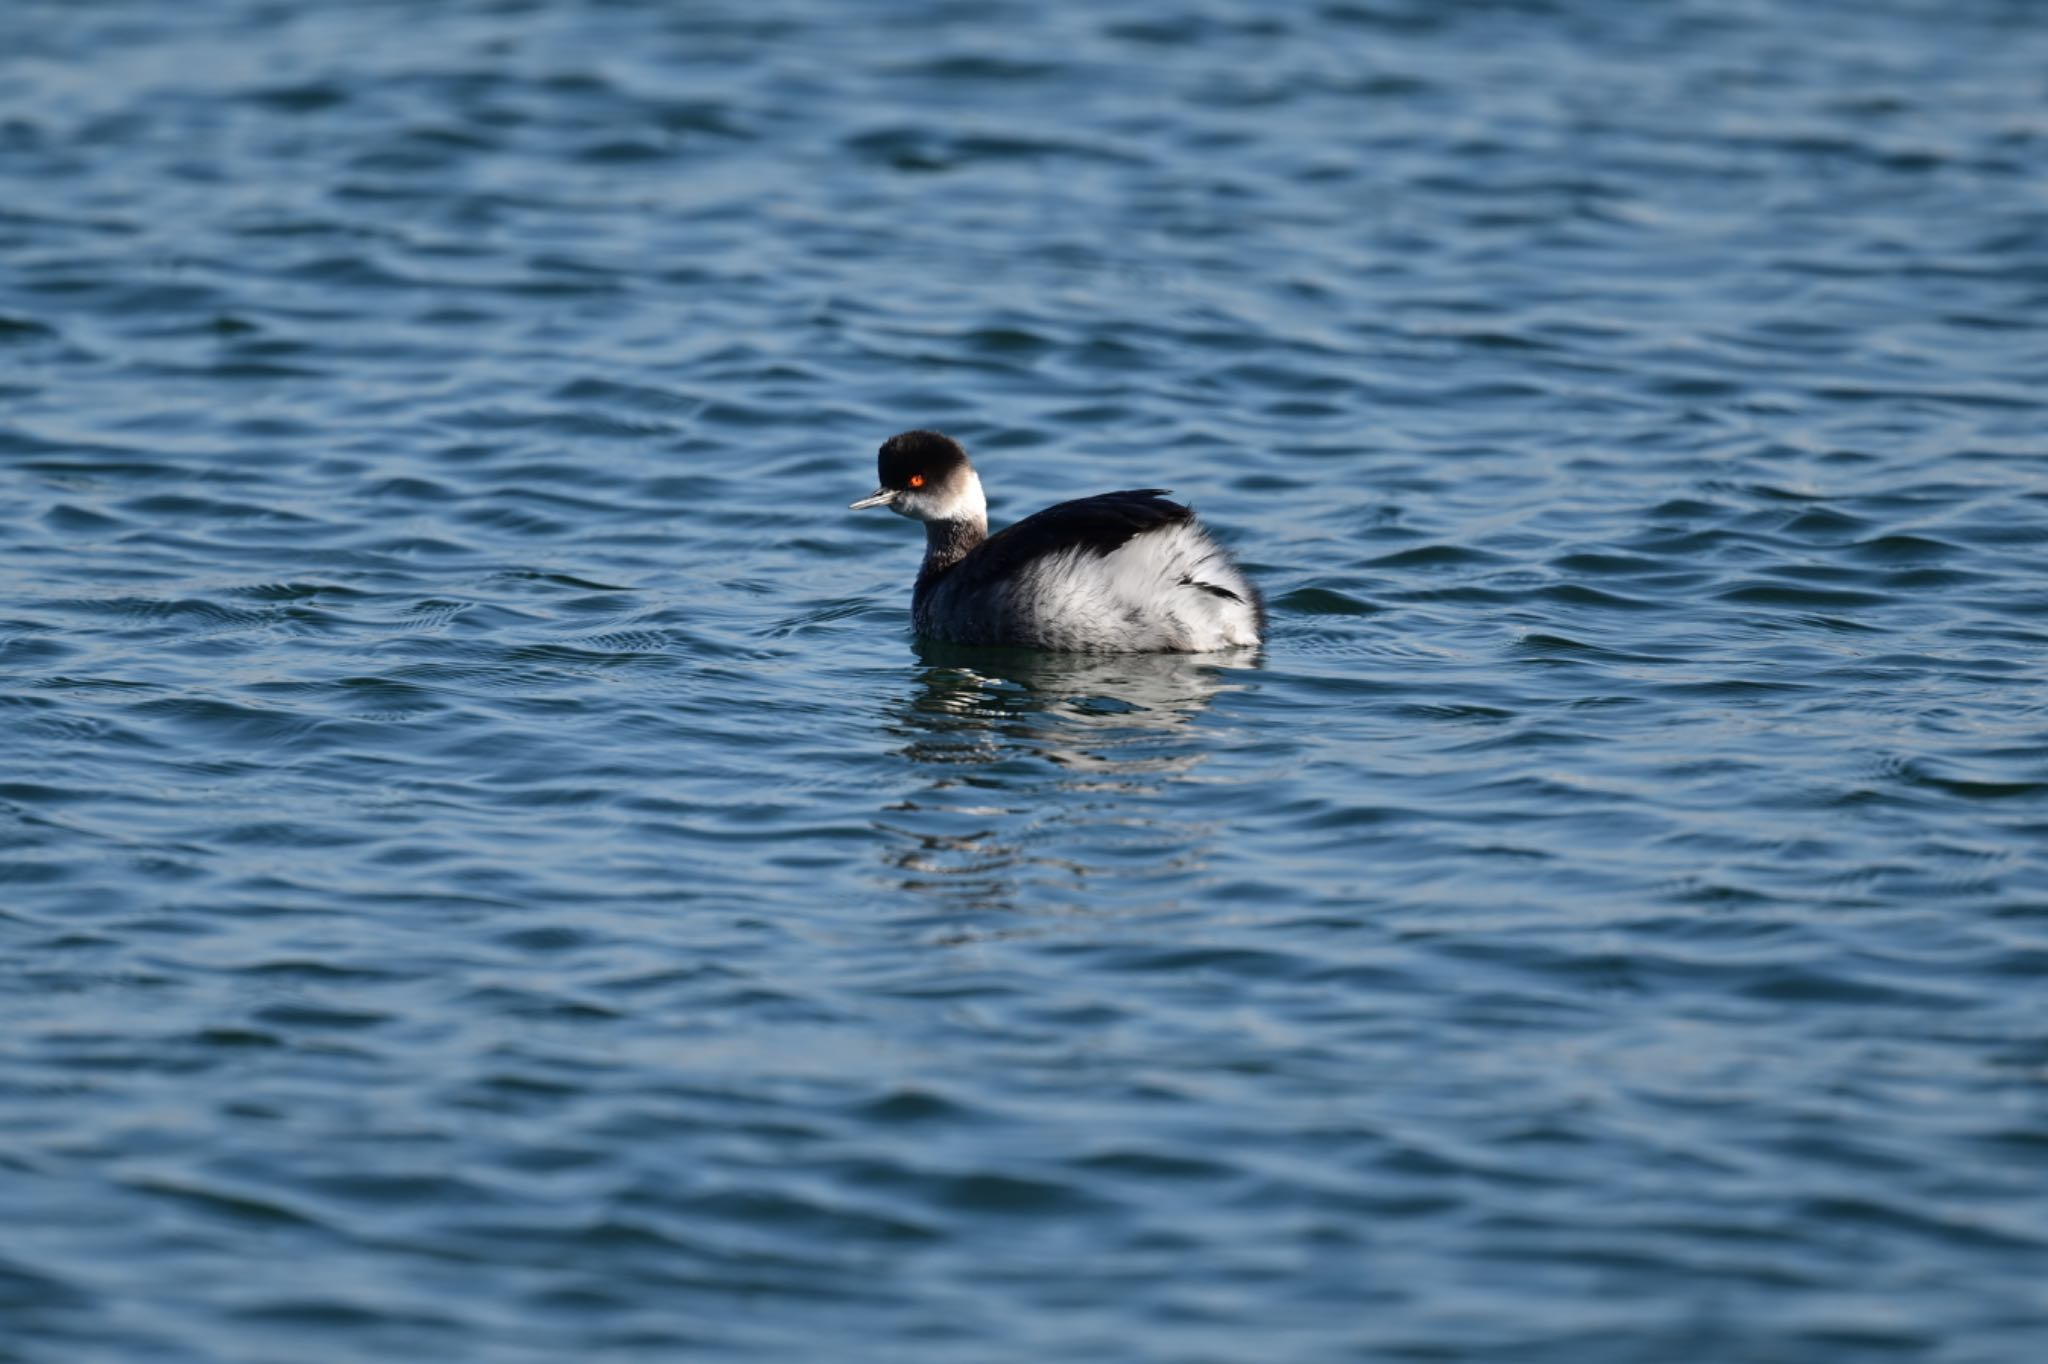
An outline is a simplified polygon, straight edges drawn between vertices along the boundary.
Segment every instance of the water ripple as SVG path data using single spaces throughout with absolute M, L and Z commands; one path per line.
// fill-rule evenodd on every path
M 159 1361 L 430 1358 L 1345 1359 L 2028 1359 L 2048 1327 L 2038 978 L 2048 962 L 2043 407 L 2042 27 L 2010 4 L 1736 7 L 1559 3 L 1007 7 L 764 5 L 94 6 L 27 0 L 0 17 L 16 98 L 1 119 L 0 724 L 0 1015 L 0 1356 Z M 1197 504 L 1267 589 L 1273 639 L 1260 660 L 1080 659 L 920 645 L 904 627 L 915 530 L 841 514 L 881 436 L 934 423 L 970 444 L 1002 521 L 1065 495 L 1155 481 Z

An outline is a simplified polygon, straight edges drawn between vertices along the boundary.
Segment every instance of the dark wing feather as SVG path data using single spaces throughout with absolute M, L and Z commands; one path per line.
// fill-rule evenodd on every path
M 1194 518 L 1190 508 L 1164 499 L 1165 489 L 1139 489 L 1112 492 L 1055 504 L 1021 520 L 990 537 L 957 567 L 956 572 L 977 580 L 1009 578 L 1034 559 L 1077 548 L 1105 556 L 1142 533 Z

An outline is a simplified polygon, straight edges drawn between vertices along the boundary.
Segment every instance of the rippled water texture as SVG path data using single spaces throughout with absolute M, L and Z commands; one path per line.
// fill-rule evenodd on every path
M 2048 19 L 2024 3 L 1254 3 L 165 3 L 12 0 L 0 26 L 0 1355 L 32 1364 L 439 1360 L 1316 1361 L 2034 1361 L 2048 1331 Z M 977 451 L 1001 521 L 1063 496 L 1159 483 L 1198 505 L 1269 591 L 1274 638 L 1257 666 L 934 650 L 906 632 L 916 527 L 847 511 L 890 432 L 943 427 Z

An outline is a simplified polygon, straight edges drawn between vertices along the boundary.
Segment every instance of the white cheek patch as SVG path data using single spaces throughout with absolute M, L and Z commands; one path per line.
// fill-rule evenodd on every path
M 900 514 L 921 521 L 972 521 L 986 518 L 986 504 L 978 476 L 969 469 L 963 479 L 955 479 L 941 486 L 907 492 L 898 497 L 892 508 Z

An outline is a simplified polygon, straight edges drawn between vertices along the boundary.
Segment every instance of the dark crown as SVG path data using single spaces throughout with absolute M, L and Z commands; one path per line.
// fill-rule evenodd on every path
M 878 455 L 878 472 L 881 485 L 886 488 L 905 489 L 912 487 L 912 477 L 922 475 L 919 486 L 940 484 L 956 469 L 967 465 L 967 457 L 962 447 L 950 437 L 932 430 L 912 430 L 893 436 L 881 446 Z

